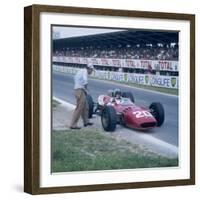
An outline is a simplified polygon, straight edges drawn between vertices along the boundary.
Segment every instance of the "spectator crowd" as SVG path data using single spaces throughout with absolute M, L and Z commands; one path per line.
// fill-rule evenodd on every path
M 170 60 L 177 61 L 178 59 L 178 45 L 176 44 L 172 44 L 174 45 L 168 44 L 164 45 L 160 44 L 155 46 L 149 45 L 143 46 L 137 45 L 133 47 L 129 46 L 128 45 L 124 47 L 120 46 L 116 47 L 103 47 L 99 46 L 77 47 L 70 48 L 68 47 L 57 50 L 54 51 L 54 56 L 58 56 L 77 57 L 98 58 L 122 59 L 136 59 L 157 60 Z

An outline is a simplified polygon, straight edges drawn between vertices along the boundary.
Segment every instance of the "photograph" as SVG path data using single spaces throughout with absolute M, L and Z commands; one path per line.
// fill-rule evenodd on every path
M 179 31 L 169 30 L 134 29 L 100 27 L 55 25 L 51 24 L 51 31 L 51 152 L 51 173 L 111 170 L 121 170 L 155 168 L 169 168 L 179 167 L 179 66 Z
M 24 131 L 24 191 L 33 194 L 41 194 L 139 188 L 184 185 L 191 185 L 195 183 L 195 61 L 195 16 L 191 14 L 129 10 L 122 10 L 42 5 L 32 5 L 25 8 L 24 23 L 24 73 L 25 77 L 24 88 Z

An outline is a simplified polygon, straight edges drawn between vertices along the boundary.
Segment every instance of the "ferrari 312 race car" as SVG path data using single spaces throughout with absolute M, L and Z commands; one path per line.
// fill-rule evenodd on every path
M 136 105 L 135 103 L 133 94 L 130 92 L 122 92 L 116 89 L 111 91 L 106 95 L 100 95 L 98 98 L 98 102 L 93 104 L 94 108 L 93 109 L 92 103 L 92 99 L 89 95 L 89 117 L 92 117 L 92 114 L 95 113 L 99 114 L 101 117 L 101 121 L 104 131 L 113 131 L 116 129 L 116 125 L 119 124 L 133 129 L 146 130 L 161 126 L 163 124 L 165 116 L 164 111 L 163 105 L 159 102 L 154 102 L 148 107 L 144 107 Z

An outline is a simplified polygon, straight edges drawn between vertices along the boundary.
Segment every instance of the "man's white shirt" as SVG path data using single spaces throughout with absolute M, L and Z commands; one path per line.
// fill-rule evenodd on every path
M 87 69 L 83 68 L 85 69 L 80 69 L 76 74 L 74 78 L 75 86 L 74 84 L 74 89 L 79 89 L 83 88 L 84 90 L 86 84 L 87 85 L 88 83 L 88 76 Z

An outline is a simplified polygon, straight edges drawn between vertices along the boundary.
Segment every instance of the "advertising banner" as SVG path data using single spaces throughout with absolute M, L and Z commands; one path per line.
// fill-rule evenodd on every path
M 53 62 L 60 62 L 64 63 L 83 64 L 91 63 L 94 65 L 105 66 L 116 67 L 120 67 L 140 69 L 148 69 L 160 71 L 177 71 L 179 70 L 178 65 L 178 61 L 158 60 L 151 60 L 131 59 L 117 59 L 97 58 L 90 58 L 74 57 L 58 56 L 54 56 L 53 58 Z
M 155 87 L 172 88 L 177 89 L 179 88 L 178 81 L 179 81 L 178 77 L 174 76 L 165 76 L 157 75 L 145 74 L 129 73 L 117 72 L 107 71 L 95 70 L 92 75 L 95 78 L 107 80 L 110 80 L 118 82 L 125 82 L 132 83 L 140 85 L 146 85 Z M 74 74 L 79 70 L 78 68 L 68 67 L 61 66 L 57 65 L 53 65 L 53 70 L 65 73 Z

